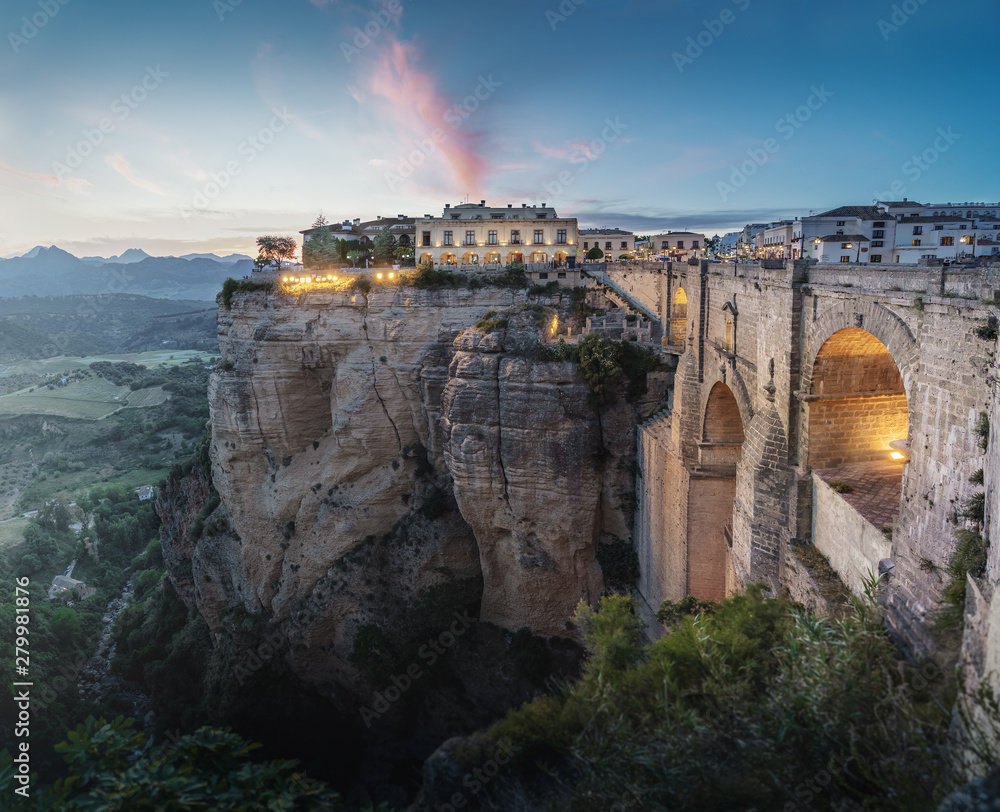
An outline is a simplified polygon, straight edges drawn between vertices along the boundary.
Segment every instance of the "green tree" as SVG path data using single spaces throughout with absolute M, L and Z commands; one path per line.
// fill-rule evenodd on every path
M 296 761 L 255 761 L 251 754 L 261 746 L 249 743 L 228 730 L 205 728 L 145 751 L 146 735 L 132 730 L 133 720 L 120 717 L 111 722 L 92 717 L 67 734 L 67 741 L 55 746 L 69 766 L 70 777 L 50 787 L 35 789 L 33 803 L 20 802 L 14 790 L 17 785 L 10 753 L 0 752 L 0 791 L 5 800 L 12 799 L 13 810 L 58 809 L 68 812 L 105 812 L 148 809 L 175 810 L 341 810 L 338 794 L 298 770 Z
M 308 269 L 323 269 L 335 265 L 340 258 L 338 242 L 327 228 L 322 227 L 310 234 L 308 239 L 303 243 L 302 258 L 304 266 Z
M 588 259 L 594 260 L 598 260 L 604 257 L 604 253 L 599 247 L 595 246 L 587 252 L 586 257 Z
M 322 212 L 321 211 L 316 220 L 312 225 L 313 228 L 319 228 L 329 224 Z
M 373 244 L 373 252 L 376 263 L 384 263 L 389 262 L 393 259 L 395 251 L 397 247 L 397 240 L 391 231 L 391 227 L 386 225 L 379 233 L 376 237 Z
M 269 264 L 275 266 L 276 270 L 280 273 L 283 261 L 291 261 L 294 257 L 297 250 L 297 243 L 296 238 L 267 235 L 256 238 L 256 242 L 259 250 L 257 262 L 264 261 L 264 265 Z

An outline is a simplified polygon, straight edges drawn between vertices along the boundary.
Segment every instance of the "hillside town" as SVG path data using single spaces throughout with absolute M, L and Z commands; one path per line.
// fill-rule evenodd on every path
M 546 204 L 494 207 L 486 202 L 446 204 L 440 216 L 427 214 L 417 217 L 401 214 L 364 221 L 359 218 L 329 225 L 323 218 L 302 233 L 304 270 L 324 268 L 321 258 L 310 256 L 310 242 L 319 237 L 371 246 L 381 233 L 391 234 L 399 256 L 425 266 L 465 272 L 498 270 L 515 262 L 545 281 L 552 270 L 558 280 L 567 279 L 566 272 L 585 262 L 687 261 L 708 258 L 737 262 L 808 259 L 821 263 L 848 263 L 856 265 L 926 265 L 989 261 L 1000 254 L 1000 203 L 920 203 L 904 199 L 900 201 L 878 201 L 869 205 L 847 205 L 767 223 L 747 223 L 742 230 L 708 237 L 706 233 L 686 230 L 644 235 L 616 227 L 581 228 L 576 217 L 559 215 L 555 208 Z

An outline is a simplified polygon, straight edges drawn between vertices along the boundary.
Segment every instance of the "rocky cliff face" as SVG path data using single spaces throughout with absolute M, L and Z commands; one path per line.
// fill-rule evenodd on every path
M 537 312 L 517 315 L 525 293 L 493 288 L 437 292 L 382 287 L 369 294 L 315 291 L 299 297 L 259 293 L 237 295 L 230 310 L 220 309 L 219 334 L 223 363 L 210 380 L 213 479 L 233 529 L 186 546 L 184 529 L 178 525 L 176 541 L 164 540 L 179 572 L 189 559 L 192 583 L 182 594 L 193 598 L 216 634 L 230 630 L 238 616 L 261 619 L 282 631 L 285 662 L 308 684 L 351 683 L 358 675 L 348 661 L 359 627 L 374 623 L 400 643 L 410 627 L 410 610 L 429 595 L 482 583 L 482 619 L 511 631 L 526 626 L 540 636 L 568 635 L 566 623 L 579 599 L 594 601 L 605 587 L 596 556 L 598 542 L 629 538 L 636 410 L 622 402 L 599 411 L 590 404 L 589 391 L 570 362 L 545 362 L 525 351 L 538 341 Z M 484 312 L 511 307 L 510 325 L 488 334 L 472 327 Z

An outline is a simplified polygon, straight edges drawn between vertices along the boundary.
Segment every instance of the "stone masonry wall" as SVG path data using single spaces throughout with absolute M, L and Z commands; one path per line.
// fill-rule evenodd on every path
M 892 544 L 884 535 L 875 528 L 825 482 L 814 473 L 814 505 L 816 524 L 814 543 L 818 550 L 826 556 L 841 578 L 855 594 L 863 594 L 865 578 L 873 573 L 879 574 L 879 560 L 890 557 Z
M 902 394 L 870 397 L 827 400 L 808 404 L 808 415 L 810 430 L 810 467 L 817 469 L 829 468 L 845 463 L 884 459 L 889 452 L 889 443 L 894 440 L 906 439 L 908 435 L 908 422 L 906 396 Z

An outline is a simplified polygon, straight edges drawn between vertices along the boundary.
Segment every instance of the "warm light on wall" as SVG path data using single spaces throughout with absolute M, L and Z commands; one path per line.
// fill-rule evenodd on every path
M 383 274 L 382 273 L 378 273 L 377 276 L 378 279 L 382 279 L 383 278 Z
M 893 451 L 895 452 L 890 453 L 890 458 L 894 460 L 900 461 L 905 459 L 905 455 L 897 451 Z

